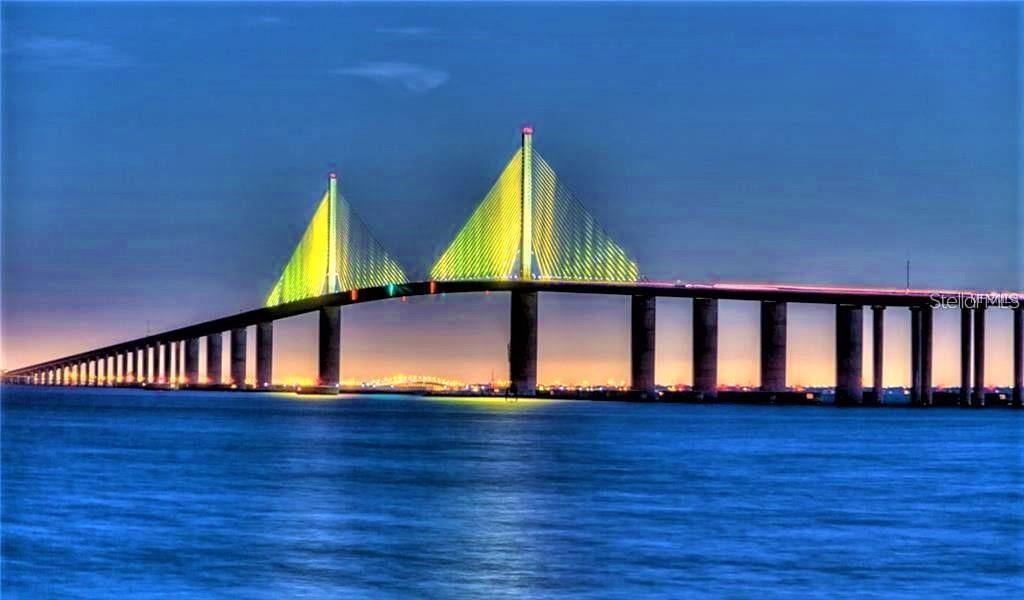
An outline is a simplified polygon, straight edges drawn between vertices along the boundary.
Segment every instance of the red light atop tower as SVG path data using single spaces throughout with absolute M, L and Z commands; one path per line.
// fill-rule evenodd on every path
M 332 171 L 332 172 L 329 173 L 329 179 L 333 180 L 337 179 L 337 177 L 336 173 Z
M 523 135 L 532 135 L 534 132 L 533 127 L 530 125 L 524 125 L 521 130 Z

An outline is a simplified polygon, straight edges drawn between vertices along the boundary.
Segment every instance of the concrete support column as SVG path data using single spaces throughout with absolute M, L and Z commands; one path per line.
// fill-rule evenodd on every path
M 786 302 L 765 301 L 761 303 L 760 320 L 760 372 L 761 390 L 769 392 L 780 392 L 786 390 L 787 310 Z
M 921 353 L 920 357 L 921 363 L 921 405 L 926 406 L 933 406 L 932 372 L 933 360 L 933 307 L 924 305 L 921 310 Z
M 159 346 L 157 345 L 145 347 L 143 351 L 145 363 L 143 376 L 145 382 L 150 382 L 157 379 L 157 375 L 155 372 L 155 363 L 158 358 L 154 355 L 158 352 Z
M 922 328 L 921 307 L 917 306 L 910 307 L 911 317 L 911 359 L 910 363 L 911 373 L 911 404 L 919 407 L 922 403 L 922 378 L 921 374 L 922 356 L 921 346 L 922 342 Z
M 972 398 L 971 387 L 971 378 L 972 370 L 971 366 L 972 326 L 972 310 L 968 308 L 961 308 L 960 349 L 960 367 L 961 371 L 960 384 L 960 405 L 966 407 L 971 405 Z
M 694 298 L 692 302 L 692 325 L 693 329 L 692 340 L 693 390 L 707 397 L 717 397 L 718 299 Z
M 321 308 L 319 313 L 318 377 L 317 382 L 319 386 L 337 387 L 340 383 L 340 347 L 341 339 L 340 306 L 327 306 Z
M 530 396 L 535 394 L 537 379 L 537 329 L 538 299 L 537 292 L 512 291 L 510 306 L 509 366 L 510 370 L 510 391 L 518 395 Z
M 863 402 L 862 364 L 863 360 L 862 352 L 863 322 L 862 307 L 851 305 L 836 305 L 836 380 L 835 401 L 837 405 L 857 405 Z
M 96 385 L 101 386 L 106 385 L 107 379 L 107 368 L 106 370 L 107 357 L 103 356 L 96 359 Z
M 184 341 L 175 341 L 171 343 L 172 353 L 172 368 L 171 383 L 176 384 L 180 383 L 183 375 L 183 371 L 182 350 L 184 345 Z
M 232 329 L 230 333 L 230 347 L 229 352 L 230 374 L 230 383 L 235 386 L 240 388 L 245 386 L 246 366 L 247 331 L 245 327 Z
M 161 383 L 169 383 L 171 379 L 171 359 L 173 351 L 170 344 L 165 342 L 156 347 L 161 350 L 161 366 L 160 373 L 157 381 Z
M 185 380 L 188 385 L 196 385 L 199 381 L 199 342 L 198 338 L 190 338 L 185 341 L 184 374 Z
M 206 375 L 207 383 L 212 384 L 218 384 L 222 383 L 222 347 L 223 333 L 210 334 L 206 338 L 206 347 L 207 351 L 206 358 Z
M 1013 311 L 1013 330 L 1012 334 L 1013 346 L 1013 387 L 1012 406 L 1016 408 L 1024 407 L 1024 305 L 1018 305 Z
M 256 379 L 258 387 L 269 387 L 272 383 L 273 329 L 273 321 L 259 323 L 256 328 Z
M 632 295 L 631 301 L 631 388 L 635 391 L 653 393 L 655 389 L 655 353 L 656 297 L 648 295 Z
M 985 388 L 984 381 L 985 359 L 985 314 L 986 306 L 980 305 L 974 309 L 974 392 L 973 405 L 980 407 L 985 406 Z
M 884 402 L 884 318 L 885 306 L 877 305 L 872 307 L 872 318 L 873 345 L 872 350 L 873 372 L 873 383 L 872 387 L 874 394 L 874 402 L 880 404 Z
M 137 381 L 139 369 L 138 354 L 137 349 L 132 349 L 126 353 L 124 357 L 125 373 L 125 383 L 133 383 Z

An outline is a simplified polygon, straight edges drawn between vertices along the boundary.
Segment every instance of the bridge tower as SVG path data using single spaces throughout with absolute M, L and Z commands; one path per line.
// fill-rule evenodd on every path
M 340 294 L 352 290 L 401 284 L 407 281 L 404 271 L 377 241 L 339 192 L 337 175 L 332 171 L 328 177 L 327 186 L 303 236 L 266 300 L 266 306 L 272 307 L 317 297 Z M 340 305 L 343 301 L 340 297 L 337 303 L 320 310 L 319 365 L 318 381 L 320 385 L 334 387 L 340 384 Z M 268 387 L 272 384 L 272 321 L 257 324 L 257 387 Z
M 521 143 L 487 194 L 431 269 L 431 281 L 492 280 L 524 281 L 537 280 L 599 282 L 636 282 L 639 278 L 638 266 L 599 224 L 562 181 L 551 166 L 534 148 L 532 126 L 521 128 Z M 511 288 L 509 354 L 510 383 L 518 394 L 532 395 L 536 387 L 537 342 L 536 325 L 538 304 L 536 291 L 519 289 L 514 284 Z M 643 328 L 654 323 L 654 298 L 638 303 L 639 318 L 633 319 L 636 354 L 634 364 L 634 389 L 653 390 L 653 347 L 653 332 Z

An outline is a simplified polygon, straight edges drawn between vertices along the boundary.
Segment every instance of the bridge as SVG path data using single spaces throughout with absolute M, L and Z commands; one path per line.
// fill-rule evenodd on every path
M 792 302 L 835 305 L 836 404 L 852 405 L 882 402 L 884 319 L 886 309 L 908 309 L 911 316 L 911 403 L 923 406 L 933 405 L 932 367 L 933 311 L 936 306 L 960 306 L 960 405 L 985 406 L 985 310 L 1009 306 L 1013 311 L 1013 405 L 1021 407 L 1024 384 L 1024 306 L 1014 293 L 983 294 L 959 290 L 924 290 L 758 284 L 715 284 L 654 282 L 642 278 L 637 264 L 595 219 L 533 146 L 533 128 L 523 127 L 520 145 L 472 215 L 433 265 L 427 281 L 409 281 L 397 260 L 384 249 L 338 191 L 338 180 L 334 172 L 303 235 L 262 307 L 18 368 L 5 373 L 5 382 L 41 385 L 180 385 L 187 387 L 249 388 L 246 383 L 246 344 L 249 328 L 256 329 L 256 389 L 272 387 L 273 325 L 276 320 L 313 312 L 318 312 L 318 387 L 336 392 L 340 384 L 341 308 L 391 298 L 474 292 L 510 293 L 509 380 L 512 392 L 532 396 L 537 390 L 537 317 L 539 293 L 608 294 L 630 296 L 630 386 L 636 393 L 654 393 L 656 300 L 660 297 L 693 299 L 693 392 L 703 398 L 714 398 L 718 391 L 718 301 L 741 300 L 760 303 L 760 391 L 767 393 L 786 392 L 787 305 Z M 863 379 L 863 309 L 871 309 L 873 381 L 866 391 Z M 199 382 L 199 341 L 206 343 L 206 379 Z M 222 376 L 224 332 L 229 332 L 229 374 Z

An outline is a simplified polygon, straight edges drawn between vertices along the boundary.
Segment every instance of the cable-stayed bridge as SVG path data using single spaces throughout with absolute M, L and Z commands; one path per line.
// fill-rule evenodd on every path
M 911 311 L 911 402 L 926 406 L 933 403 L 932 368 L 933 309 L 937 305 L 965 305 L 961 309 L 961 405 L 985 405 L 985 310 L 1009 305 L 1013 311 L 1013 405 L 1021 406 L 1024 380 L 1024 307 L 1014 294 L 983 294 L 954 290 L 910 290 L 757 284 L 692 284 L 650 282 L 642 279 L 636 261 L 604 230 L 533 145 L 533 128 L 524 127 L 519 147 L 470 217 L 432 266 L 427 281 L 409 281 L 398 261 L 376 240 L 339 191 L 333 172 L 304 234 L 260 308 L 11 370 L 3 376 L 7 382 L 53 385 L 145 385 L 175 382 L 194 387 L 227 385 L 246 389 L 246 341 L 249 327 L 256 328 L 256 389 L 272 386 L 273 322 L 301 314 L 318 311 L 318 385 L 335 391 L 340 383 L 341 307 L 391 298 L 448 293 L 493 291 L 510 293 L 509 379 L 512 392 L 530 396 L 537 388 L 537 294 L 543 292 L 627 295 L 631 297 L 630 388 L 648 394 L 655 390 L 655 325 L 657 297 L 693 298 L 693 391 L 710 399 L 718 393 L 718 300 L 742 300 L 760 302 L 760 389 L 770 394 L 786 392 L 787 303 L 828 303 L 836 306 L 836 403 L 855 405 L 882 401 L 884 310 L 895 306 Z M 865 391 L 863 376 L 863 307 L 871 309 L 873 382 Z M 229 332 L 229 374 L 222 374 L 223 334 Z M 206 342 L 206 380 L 199 381 L 199 343 Z

